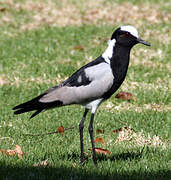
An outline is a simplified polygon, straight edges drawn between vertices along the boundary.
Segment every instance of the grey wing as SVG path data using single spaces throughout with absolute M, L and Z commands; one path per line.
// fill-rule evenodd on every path
M 68 82 L 66 85 L 62 86 L 62 85 L 55 88 L 46 93 L 43 97 L 41 97 L 39 101 L 43 103 L 48 103 L 56 101 L 60 101 L 64 104 L 62 105 L 77 104 L 83 104 L 102 97 L 104 93 L 106 93 L 111 87 L 113 83 L 114 78 L 111 70 L 110 65 L 104 62 L 105 63 L 100 63 L 94 66 L 91 66 L 84 69 L 82 73 L 86 77 L 83 77 L 88 79 L 87 80 L 85 84 L 85 79 L 83 81 L 81 74 L 74 80 L 80 83 L 78 83 L 74 82 L 72 87 Z M 79 84 L 79 86 L 74 86 L 74 84 Z

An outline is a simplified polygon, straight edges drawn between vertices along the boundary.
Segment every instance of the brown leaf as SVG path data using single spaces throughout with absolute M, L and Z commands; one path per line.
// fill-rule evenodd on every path
M 37 167 L 44 167 L 48 166 L 48 161 L 47 163 L 48 159 L 42 161 L 41 162 L 34 165 L 32 166 Z
M 116 98 L 124 100 L 129 100 L 127 101 L 134 100 L 135 102 L 136 98 L 136 97 L 130 93 L 128 92 L 122 92 L 118 93 L 115 97 Z
M 100 134 L 104 134 L 104 130 L 100 129 L 98 129 L 97 128 L 96 133 Z
M 101 138 L 96 138 L 94 141 L 94 143 L 101 143 L 104 147 L 105 142 L 103 138 L 99 137 Z
M 3 6 L 1 9 L 0 7 L 0 12 L 5 12 L 6 10 L 5 6 L 4 8 Z
M 83 51 L 84 49 L 84 47 L 80 45 L 78 45 L 73 48 L 76 50 L 78 50 Z
M 8 150 L 0 149 L 0 153 L 1 151 L 2 153 L 10 156 L 14 156 L 16 154 L 15 150 Z
M 13 150 L 9 149 L 8 150 L 0 149 L 0 153 L 1 152 L 9 156 L 19 155 L 17 156 L 21 159 L 23 159 L 23 153 L 20 146 L 18 145 L 15 146 L 17 147 Z
M 5 153 L 6 153 L 6 150 L 2 149 L 0 149 L 0 152 Z
M 98 154 L 104 154 L 106 155 L 109 154 L 113 153 L 105 149 L 99 148 L 95 148 L 95 152 Z M 92 149 L 88 149 L 91 150 L 92 152 Z
M 19 158 L 23 160 L 23 153 L 20 146 L 18 145 L 16 145 L 15 151 L 17 154 Z
M 16 155 L 16 151 L 14 150 L 9 150 L 11 149 L 7 150 L 6 149 L 5 154 L 9 156 L 13 156 Z
M 63 126 L 59 126 L 57 130 L 59 132 L 57 133 L 64 134 L 64 127 Z

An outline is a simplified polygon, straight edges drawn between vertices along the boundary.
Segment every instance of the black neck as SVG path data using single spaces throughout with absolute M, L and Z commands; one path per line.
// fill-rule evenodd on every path
M 114 77 L 115 80 L 113 80 L 117 83 L 122 83 L 125 78 L 127 71 L 129 63 L 130 53 L 131 48 L 126 46 L 123 46 L 117 43 L 116 43 L 113 50 L 113 55 L 111 59 L 111 66 Z
M 126 47 L 116 43 L 114 48 L 113 51 L 113 55 L 110 61 L 110 63 L 114 77 L 113 85 L 112 86 L 103 96 L 103 98 L 108 99 L 112 94 L 116 92 L 119 87 L 120 87 L 124 80 L 126 76 L 127 71 L 129 63 L 130 52 L 131 48 L 130 47 Z

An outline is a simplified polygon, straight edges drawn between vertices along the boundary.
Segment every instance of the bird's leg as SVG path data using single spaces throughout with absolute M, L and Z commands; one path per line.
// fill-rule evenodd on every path
M 93 157 L 93 161 L 96 166 L 97 164 L 97 162 L 95 149 L 94 140 L 93 131 L 93 127 L 94 113 L 92 113 L 91 116 L 89 127 L 90 138 L 91 140 L 92 147 Z
M 83 134 L 84 122 L 87 114 L 89 110 L 87 109 L 85 109 L 85 111 L 83 115 L 82 120 L 80 122 L 79 126 L 80 138 L 80 142 L 81 152 L 80 161 L 83 166 L 84 159 L 83 148 Z

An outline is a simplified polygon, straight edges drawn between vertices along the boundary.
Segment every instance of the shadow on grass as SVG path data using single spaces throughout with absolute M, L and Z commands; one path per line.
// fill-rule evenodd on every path
M 101 155 L 98 157 L 99 161 L 104 161 L 110 159 L 110 161 L 124 160 L 123 161 L 125 160 L 140 159 L 142 155 L 141 153 L 134 153 L 126 152 L 128 153 L 124 153 L 112 155 L 108 157 L 106 156 Z
M 98 168 L 102 167 L 98 164 L 97 170 L 96 168 L 92 166 L 88 169 L 83 167 L 72 167 L 74 166 L 68 167 L 63 166 L 57 167 L 49 167 L 51 166 L 45 167 L 28 167 L 22 166 L 24 167 L 20 167 L 5 165 L 4 166 L 2 162 L 0 162 L 0 180 L 12 179 L 17 180 L 38 179 L 42 180 L 51 179 L 71 179 L 75 180 L 80 179 L 95 179 L 102 180 L 100 179 L 111 180 L 116 179 L 120 180 L 124 179 L 129 180 L 135 179 L 142 180 L 167 180 L 171 179 L 171 171 L 165 170 L 161 170 L 158 172 L 138 172 L 140 173 L 134 172 L 122 172 L 118 173 L 117 168 L 111 173 L 103 171 L 98 171 Z M 103 162 L 104 161 L 116 161 L 120 160 L 123 161 L 136 159 L 137 160 L 141 159 L 142 153 L 132 153 L 128 152 L 126 153 L 116 154 L 108 156 L 100 155 L 97 156 L 97 157 L 99 164 Z M 68 161 L 72 159 L 72 160 L 79 161 L 80 155 L 76 153 L 72 153 L 67 156 L 63 157 L 60 158 L 64 160 L 68 159 Z M 91 156 L 87 156 L 87 157 L 85 161 L 85 166 L 88 161 L 91 161 Z
M 138 153 L 129 152 L 125 153 L 117 154 L 109 155 L 97 154 L 97 160 L 100 161 L 105 161 L 109 160 L 111 161 L 124 160 L 122 161 L 127 160 L 140 159 L 142 157 L 142 153 Z M 72 160 L 70 159 L 78 161 L 80 158 L 80 154 L 74 153 L 70 153 L 72 154 L 68 154 L 67 159 L 68 160 Z M 91 161 L 91 156 L 85 156 L 85 160 L 87 160 Z M 62 158 L 61 156 L 61 159 L 65 159 L 64 155 Z
M 45 179 L 84 179 L 99 179 L 97 180 L 105 179 L 109 180 L 116 179 L 120 180 L 124 179 L 133 180 L 131 179 L 145 180 L 149 179 L 150 180 L 166 180 L 171 178 L 171 171 L 162 171 L 155 173 L 157 172 L 143 173 L 134 173 L 134 171 L 131 175 L 129 171 L 129 173 L 124 173 L 120 174 L 116 172 L 111 175 L 101 175 L 96 173 L 88 172 L 82 168 L 76 168 L 70 167 L 72 168 L 64 167 L 57 168 L 49 167 L 44 168 L 36 167 L 18 167 L 2 166 L 4 167 L 0 167 L 0 179 L 9 179 L 16 180 L 14 179 L 20 180 L 20 179 L 24 180 L 31 179 L 31 180 L 36 179 L 44 180 Z

